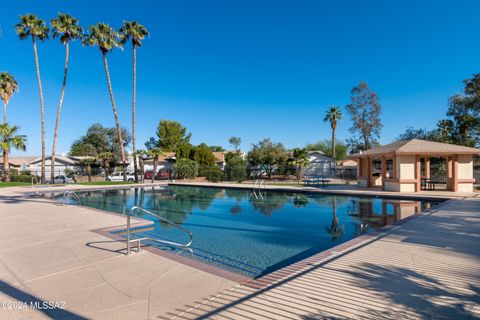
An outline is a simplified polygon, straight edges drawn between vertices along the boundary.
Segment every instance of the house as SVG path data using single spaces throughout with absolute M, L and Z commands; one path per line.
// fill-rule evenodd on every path
M 350 156 L 351 159 L 356 159 L 358 163 L 357 168 L 357 177 L 358 185 L 364 187 L 380 187 L 384 190 L 402 192 L 418 192 L 425 189 L 436 189 L 436 184 L 446 187 L 443 189 L 455 192 L 472 192 L 474 183 L 473 172 L 473 155 L 480 155 L 480 149 L 473 148 L 451 144 L 435 142 L 417 139 L 399 141 L 364 151 Z M 438 172 L 432 172 L 432 162 L 443 164 L 443 170 L 435 170 Z
M 168 169 L 172 169 L 172 165 L 176 163 L 176 152 L 163 152 L 161 156 L 159 156 L 157 163 L 157 170 Z M 218 167 L 223 170 L 225 166 L 225 156 L 226 152 L 212 152 L 215 158 L 215 162 Z M 149 158 L 144 160 L 144 171 L 149 171 L 153 170 L 153 158 Z M 133 172 L 133 162 L 127 168 L 128 170 Z
M 333 174 L 335 169 L 335 161 L 333 158 L 326 155 L 321 151 L 309 151 L 308 154 L 309 165 L 303 170 L 303 176 L 329 176 Z
M 9 157 L 9 162 L 10 168 L 11 170 L 24 171 L 28 171 L 28 165 L 38 157 L 31 157 L 27 156 L 25 157 Z M 0 158 L 0 169 L 2 172 L 4 167 L 3 164 L 3 160 L 4 159 Z
M 82 160 L 88 158 L 92 158 L 87 156 L 76 156 L 60 155 L 55 157 L 55 176 L 65 174 L 66 169 L 73 170 L 77 172 L 81 171 L 82 173 L 84 170 L 84 165 L 82 164 Z M 41 176 L 41 158 L 36 157 L 35 159 L 28 164 L 26 170 L 29 171 L 33 175 Z M 48 180 L 51 175 L 51 171 L 52 157 L 48 155 L 45 159 L 45 175 Z

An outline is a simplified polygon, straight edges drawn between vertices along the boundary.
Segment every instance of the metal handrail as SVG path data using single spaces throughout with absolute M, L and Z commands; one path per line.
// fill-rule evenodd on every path
M 160 243 L 174 246 L 182 248 L 188 248 L 192 244 L 193 240 L 193 236 L 192 232 L 185 228 L 144 208 L 143 207 L 133 206 L 129 211 L 127 215 L 127 255 L 131 254 L 131 245 L 130 247 L 131 242 L 137 242 L 138 248 L 140 248 L 140 240 L 149 240 Z M 142 211 L 155 217 L 159 220 L 170 224 L 176 228 L 188 234 L 190 240 L 185 244 L 183 244 L 171 241 L 151 238 L 131 239 L 130 240 L 131 217 L 132 213 L 138 210 Z
M 80 204 L 81 202 L 80 198 L 74 191 L 70 190 L 68 190 L 64 192 L 62 204 L 64 206 L 69 206 L 70 204 L 68 200 L 69 200 L 70 196 L 73 196 Z
M 35 182 L 35 183 L 38 187 L 39 183 L 39 181 L 37 177 L 36 176 L 32 176 L 31 182 L 32 186 L 33 189 L 34 185 L 34 180 Z

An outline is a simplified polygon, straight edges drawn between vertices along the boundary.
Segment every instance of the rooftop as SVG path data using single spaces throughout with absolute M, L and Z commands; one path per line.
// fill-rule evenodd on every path
M 410 140 L 405 140 L 397 141 L 392 143 L 367 150 L 350 156 L 351 157 L 361 157 L 390 154 L 403 155 L 425 154 L 440 155 L 463 154 L 471 154 L 480 155 L 480 149 L 457 145 L 430 141 L 418 139 L 412 139 Z

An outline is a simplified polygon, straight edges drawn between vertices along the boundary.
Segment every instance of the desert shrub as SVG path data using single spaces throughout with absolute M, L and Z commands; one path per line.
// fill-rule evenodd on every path
M 174 173 L 176 178 L 183 179 L 194 179 L 198 174 L 198 166 L 197 162 L 194 161 L 189 159 L 180 159 L 173 166 Z
M 219 182 L 223 177 L 223 172 L 217 167 L 216 166 L 206 169 L 203 170 L 204 175 L 207 179 L 208 181 L 213 182 Z

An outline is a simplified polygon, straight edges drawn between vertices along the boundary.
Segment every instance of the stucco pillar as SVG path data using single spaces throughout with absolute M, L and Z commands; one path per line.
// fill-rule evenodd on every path
M 459 156 L 456 155 L 452 156 L 452 158 L 453 163 L 451 164 L 453 165 L 452 172 L 452 191 L 454 192 L 458 192 L 458 157 Z
M 392 177 L 393 179 L 397 179 L 398 175 L 397 174 L 396 161 L 396 157 L 397 156 L 393 155 L 393 162 L 392 166 L 393 164 Z
M 366 158 L 367 164 L 367 169 L 366 176 L 367 184 L 367 188 L 370 187 L 371 187 L 371 178 L 372 174 L 371 170 L 372 166 L 372 159 L 368 157 Z
M 448 157 L 446 157 L 447 167 L 447 190 L 453 191 L 453 164 L 452 157 L 450 156 Z
M 386 171 L 386 157 L 384 156 L 382 156 L 381 159 L 382 178 L 382 189 L 385 190 Z
M 416 186 L 415 191 L 417 192 L 421 191 L 421 168 L 420 157 L 421 156 L 417 155 L 415 157 L 415 174 Z
M 430 157 L 425 157 L 425 177 L 426 179 L 430 179 L 431 175 L 430 166 Z

